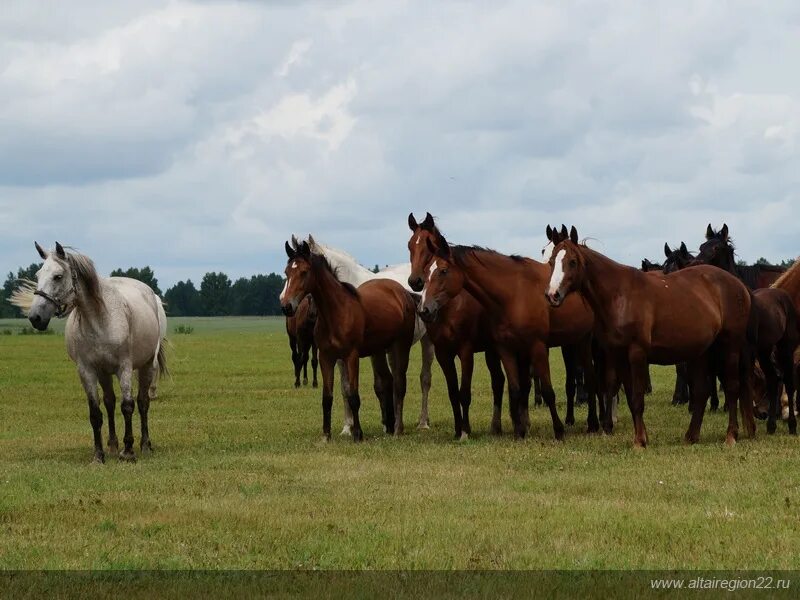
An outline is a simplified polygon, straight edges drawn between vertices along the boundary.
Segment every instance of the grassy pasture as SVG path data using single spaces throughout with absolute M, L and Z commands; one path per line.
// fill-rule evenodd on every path
M 585 408 L 563 444 L 554 441 L 546 409 L 532 410 L 532 436 L 524 442 L 488 436 L 491 396 L 486 368 L 478 364 L 473 395 L 473 438 L 464 444 L 451 440 L 451 417 L 442 376 L 436 366 L 431 401 L 432 430 L 417 432 L 419 351 L 414 349 L 405 417 L 408 434 L 397 440 L 382 434 L 368 361 L 362 361 L 364 445 L 337 436 L 328 444 L 321 442 L 320 390 L 295 388 L 282 319 L 224 319 L 170 319 L 170 332 L 180 323 L 195 328 L 191 335 L 172 335 L 171 380 L 164 381 L 150 411 L 154 453 L 130 465 L 109 456 L 104 466 L 91 466 L 92 444 L 85 400 L 73 364 L 67 359 L 62 335 L 16 335 L 23 321 L 0 321 L 0 568 L 235 568 L 378 568 L 383 569 L 606 568 L 793 569 L 800 563 L 800 440 L 787 435 L 782 423 L 776 436 L 766 436 L 762 422 L 756 440 L 743 439 L 732 449 L 724 447 L 725 415 L 708 414 L 699 445 L 688 447 L 680 442 L 689 420 L 685 408 L 670 407 L 673 370 L 653 367 L 654 394 L 647 398 L 646 418 L 651 444 L 645 452 L 631 449 L 632 429 L 626 407 L 614 436 L 584 435 Z M 559 398 L 563 400 L 563 368 L 558 351 L 551 360 Z M 337 388 L 334 425 L 341 426 L 342 407 Z M 138 456 L 138 417 L 134 417 Z

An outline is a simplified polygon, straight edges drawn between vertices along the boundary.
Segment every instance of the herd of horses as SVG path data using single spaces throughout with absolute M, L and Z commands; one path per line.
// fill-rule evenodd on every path
M 583 387 L 588 409 L 587 432 L 613 432 L 615 399 L 623 391 L 633 419 L 635 447 L 646 447 L 649 438 L 644 421 L 644 399 L 650 388 L 649 364 L 676 365 L 676 388 L 672 402 L 689 404 L 691 419 L 684 441 L 697 443 L 708 399 L 717 409 L 716 382 L 721 382 L 728 414 L 727 445 L 737 442 L 740 415 L 749 436 L 755 435 L 756 378 L 763 373 L 767 403 L 767 432 L 776 432 L 782 387 L 788 399 L 788 431 L 796 435 L 795 391 L 798 369 L 795 354 L 800 344 L 800 260 L 787 270 L 767 265 L 737 266 L 727 224 L 717 232 L 709 225 L 697 253 L 691 253 L 684 242 L 674 250 L 665 243 L 663 263 L 643 260 L 641 270 L 618 263 L 582 243 L 575 227 L 547 227 L 542 262 L 481 247 L 449 244 L 429 212 L 420 223 L 411 213 L 408 218 L 410 262 L 372 274 L 345 253 L 310 239 L 286 241 L 286 283 L 280 297 L 292 348 L 296 386 L 309 353 L 318 354 L 322 380 L 323 435 L 330 437 L 335 365 L 339 365 L 345 402 L 345 429 L 357 442 L 363 438 L 359 415 L 359 358 L 370 357 L 385 432 L 403 433 L 403 406 L 411 345 L 417 341 L 432 349 L 445 377 L 456 439 L 470 436 L 471 383 L 475 353 L 483 352 L 490 375 L 494 403 L 491 432 L 500 435 L 502 399 L 507 383 L 509 411 L 515 437 L 524 438 L 530 429 L 529 403 L 532 387 L 549 410 L 555 439 L 563 440 L 565 427 L 559 415 L 550 374 L 549 348 L 561 347 L 567 375 L 567 425 L 573 424 L 576 391 Z M 430 386 L 430 361 L 423 360 L 424 379 Z M 359 268 L 371 274 L 365 281 L 353 277 Z M 423 383 L 425 420 L 420 426 L 427 426 L 427 390 Z M 455 363 L 457 357 L 461 365 L 460 382 Z
M 715 232 L 709 224 L 704 241 L 695 255 L 683 243 L 675 250 L 666 245 L 664 263 L 643 262 L 641 270 L 618 263 L 580 242 L 576 229 L 546 227 L 547 242 L 538 261 L 481 247 L 449 244 L 429 212 L 420 223 L 410 214 L 409 262 L 373 273 L 346 253 L 309 239 L 286 241 L 286 283 L 279 297 L 290 340 L 296 387 L 308 382 L 307 363 L 311 361 L 313 386 L 317 387 L 317 366 L 322 376 L 323 435 L 331 437 L 334 373 L 338 364 L 345 409 L 343 433 L 361 442 L 359 359 L 371 358 L 374 392 L 379 402 L 385 432 L 401 435 L 404 429 L 403 408 L 411 347 L 418 342 L 422 350 L 420 381 L 422 397 L 418 428 L 429 428 L 428 401 L 434 356 L 444 374 L 456 438 L 467 438 L 472 431 L 470 412 L 475 354 L 482 352 L 490 375 L 493 400 L 492 434 L 502 434 L 501 413 L 505 386 L 514 436 L 524 438 L 530 429 L 529 402 L 532 389 L 549 410 L 556 439 L 563 439 L 566 428 L 559 415 L 550 374 L 549 348 L 561 346 L 567 377 L 567 425 L 574 424 L 575 397 L 584 397 L 588 406 L 587 432 L 613 432 L 617 394 L 624 392 L 634 423 L 634 446 L 645 447 L 649 440 L 644 421 L 644 399 L 650 385 L 649 364 L 677 365 L 675 403 L 687 402 L 693 415 L 684 440 L 697 443 L 708 398 L 715 409 L 717 379 L 722 383 L 729 419 L 726 442 L 732 445 L 738 438 L 738 408 L 749 436 L 754 434 L 755 373 L 762 373 L 767 401 L 767 432 L 776 432 L 781 387 L 788 398 L 788 431 L 796 435 L 795 397 L 800 339 L 800 259 L 789 268 L 737 266 L 727 225 Z M 11 298 L 39 331 L 47 328 L 52 317 L 67 317 L 64 339 L 87 395 L 97 463 L 105 460 L 99 390 L 108 416 L 108 450 L 119 450 L 114 417 L 116 402 L 112 376 L 119 378 L 125 426 L 120 460 L 134 461 L 132 419 L 135 401 L 141 420 L 140 451 L 151 450 L 147 415 L 160 373 L 166 372 L 166 317 L 162 301 L 146 284 L 124 277 L 100 277 L 89 258 L 57 243 L 51 251 L 34 244 L 43 262 L 36 281 L 23 281 Z M 132 382 L 136 372 L 139 384 L 135 400 Z

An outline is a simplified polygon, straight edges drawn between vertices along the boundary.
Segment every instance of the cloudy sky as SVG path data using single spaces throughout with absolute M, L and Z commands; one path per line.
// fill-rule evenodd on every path
M 406 214 L 432 212 L 451 241 L 489 245 L 503 251 L 538 256 L 547 223 L 572 223 L 602 251 L 625 263 L 660 256 L 664 241 L 698 247 L 707 224 L 728 223 L 743 259 L 781 259 L 800 254 L 800 5 L 796 2 L 450 2 L 386 2 L 60 1 L 4 0 L 0 25 L 0 268 L 5 272 L 36 259 L 32 241 L 70 243 L 93 257 L 101 270 L 150 264 L 163 284 L 221 269 L 233 276 L 284 269 L 283 243 L 290 233 L 314 233 L 321 241 L 347 249 L 367 265 L 408 261 Z

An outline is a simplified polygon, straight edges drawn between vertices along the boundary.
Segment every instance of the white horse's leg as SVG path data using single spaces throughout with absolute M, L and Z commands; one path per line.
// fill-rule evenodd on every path
M 125 431 L 123 439 L 124 447 L 118 458 L 122 461 L 135 462 L 136 458 L 133 449 L 132 415 L 134 410 L 134 401 L 132 395 L 132 368 L 130 364 L 124 364 L 119 370 L 117 374 L 120 384 L 122 396 L 121 408 L 125 423 Z
M 154 388 L 154 381 L 158 375 L 158 368 L 151 363 L 148 363 L 139 370 L 139 382 L 137 398 L 137 405 L 140 416 L 141 435 L 140 442 L 140 449 L 142 453 L 149 453 L 152 449 L 151 441 L 149 437 L 148 418 L 148 413 L 151 397 L 150 390 Z
M 99 463 L 104 463 L 105 457 L 102 442 L 102 427 L 103 419 L 102 412 L 99 406 L 98 387 L 98 378 L 96 372 L 92 369 L 79 364 L 78 369 L 79 376 L 86 393 L 88 401 L 90 422 L 92 426 L 94 439 L 94 462 Z
M 435 354 L 435 347 L 426 333 L 420 340 L 420 344 L 422 352 L 422 360 L 420 376 L 421 394 L 421 409 L 418 426 L 418 429 L 429 429 L 428 402 L 429 393 L 431 385 L 431 369 Z
M 112 376 L 102 372 L 98 377 L 103 393 L 103 400 L 106 410 L 108 422 L 109 435 L 108 440 L 108 449 L 110 453 L 118 453 L 118 441 L 116 433 L 115 420 L 115 415 L 116 399 L 114 391 Z
M 152 379 L 148 387 L 149 387 L 148 391 L 149 399 L 152 400 L 157 399 L 157 387 L 160 377 L 158 368 L 152 368 L 153 374 Z
M 346 371 L 344 363 L 342 360 L 338 360 L 336 364 L 339 370 L 341 390 L 344 408 L 344 421 L 343 428 L 340 435 L 351 435 L 352 426 L 354 422 L 352 412 L 347 399 L 349 396 L 349 392 Z

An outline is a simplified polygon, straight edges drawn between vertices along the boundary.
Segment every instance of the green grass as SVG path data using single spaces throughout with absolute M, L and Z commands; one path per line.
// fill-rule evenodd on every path
M 408 433 L 398 440 L 382 434 L 368 361 L 362 361 L 364 445 L 336 436 L 330 444 L 321 442 L 320 391 L 307 387 L 295 390 L 283 319 L 170 319 L 170 333 L 178 323 L 194 327 L 193 335 L 172 335 L 171 380 L 163 381 L 151 409 L 150 425 L 155 452 L 131 465 L 109 456 L 104 466 L 91 466 L 92 445 L 85 398 L 61 336 L 0 336 L 0 568 L 379 568 L 383 569 L 614 568 L 791 569 L 800 562 L 800 444 L 780 423 L 778 436 L 767 436 L 760 422 L 758 437 L 727 449 L 723 444 L 726 416 L 707 414 L 700 444 L 688 448 L 680 442 L 689 420 L 685 408 L 670 407 L 673 370 L 653 367 L 654 394 L 646 399 L 646 418 L 651 444 L 647 451 L 633 451 L 630 417 L 624 409 L 614 436 L 584 435 L 585 408 L 564 443 L 555 443 L 546 409 L 532 410 L 532 436 L 523 443 L 488 435 L 492 398 L 485 368 L 478 364 L 473 395 L 473 438 L 465 443 L 451 441 L 451 415 L 440 371 L 435 367 L 431 403 L 432 430 L 414 430 L 419 407 L 418 350 L 414 349 L 405 418 Z M 563 398 L 563 369 L 558 351 L 551 360 L 559 397 Z M 337 392 L 334 415 L 336 432 L 341 425 L 342 404 Z M 0 331 L 25 323 L 0 320 Z M 138 444 L 138 414 L 133 420 Z

